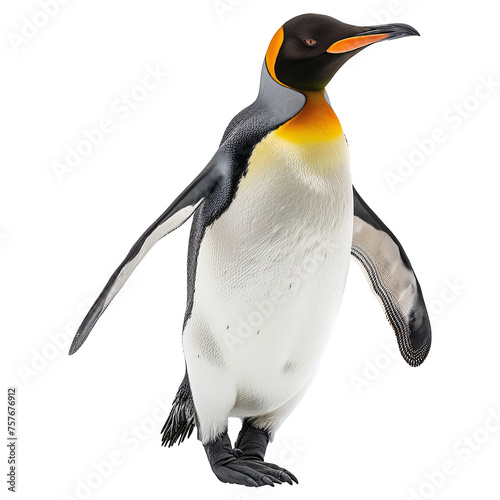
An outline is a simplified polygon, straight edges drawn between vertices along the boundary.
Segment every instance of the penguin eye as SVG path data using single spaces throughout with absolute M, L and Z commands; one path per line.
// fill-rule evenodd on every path
M 304 40 L 304 43 L 309 47 L 313 47 L 317 45 L 318 43 L 318 41 L 314 39 L 311 38 L 309 39 Z

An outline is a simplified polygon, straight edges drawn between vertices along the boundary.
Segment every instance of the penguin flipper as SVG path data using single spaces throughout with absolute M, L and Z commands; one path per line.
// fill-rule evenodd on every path
M 69 352 L 72 356 L 83 344 L 97 321 L 114 297 L 120 290 L 138 264 L 157 241 L 180 226 L 189 219 L 204 198 L 210 194 L 223 176 L 223 163 L 217 160 L 217 154 L 202 171 L 175 200 L 159 218 L 146 230 L 133 246 L 123 261 L 113 274 L 87 314 L 75 335 Z
M 424 361 L 430 349 L 431 343 L 431 327 L 421 288 L 406 254 L 398 240 L 382 221 L 368 206 L 353 187 L 354 201 L 354 216 L 353 239 L 351 253 L 360 264 L 368 280 L 373 291 L 378 298 L 384 309 L 388 320 L 395 331 L 400 351 L 405 361 L 412 366 L 418 366 Z

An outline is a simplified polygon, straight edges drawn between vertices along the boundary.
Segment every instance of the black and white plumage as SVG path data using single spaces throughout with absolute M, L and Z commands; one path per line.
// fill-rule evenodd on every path
M 345 62 L 364 47 L 381 40 L 418 34 L 407 24 L 357 28 L 324 16 L 310 14 L 291 19 L 274 35 L 264 60 L 259 94 L 255 102 L 232 119 L 213 158 L 206 167 L 149 229 L 141 236 L 111 278 L 80 326 L 70 349 L 71 355 L 81 347 L 98 319 L 141 260 L 157 241 L 194 216 L 189 240 L 187 304 L 183 332 L 186 372 L 163 430 L 163 445 L 181 443 L 196 427 L 214 473 L 221 481 L 256 486 L 298 481 L 289 471 L 264 461 L 265 449 L 282 423 L 299 402 L 314 377 L 340 305 L 351 254 L 359 261 L 395 332 L 403 357 L 412 367 L 422 363 L 430 349 L 431 329 L 421 289 L 401 244 L 352 188 L 347 144 L 340 123 L 323 88 Z M 227 418 L 240 417 L 244 423 L 233 448 L 227 433 Z

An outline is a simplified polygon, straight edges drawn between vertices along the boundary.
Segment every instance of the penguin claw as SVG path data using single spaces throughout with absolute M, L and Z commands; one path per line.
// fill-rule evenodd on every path
M 287 470 L 280 467 L 274 464 L 267 462 L 261 462 L 259 463 L 267 468 L 266 474 L 271 475 L 275 478 L 282 482 L 286 482 L 292 486 L 294 482 L 298 485 L 298 481 L 294 474 L 293 474 Z M 261 472 L 265 472 L 262 469 Z
M 291 485 L 294 483 L 298 484 L 298 480 L 295 475 L 287 470 L 276 465 L 272 463 L 267 462 L 258 460 L 252 460 L 254 464 L 254 468 L 260 472 L 265 474 L 275 480 L 279 481 L 279 484 L 286 482 Z M 249 462 L 250 460 L 248 459 L 244 462 Z
M 213 467 L 213 471 L 219 479 L 223 482 L 235 484 L 239 484 L 252 487 L 257 487 L 266 485 L 275 486 L 271 478 L 249 467 L 246 463 L 244 464 L 239 461 L 235 461 L 221 466 Z
M 263 486 L 267 485 L 273 487 L 277 484 L 281 484 L 285 482 L 293 484 L 292 477 L 295 482 L 298 482 L 294 475 L 275 465 L 257 460 L 234 458 L 233 460 L 218 464 L 212 466 L 213 471 L 222 482 L 237 484 L 254 487 Z
M 281 476 L 287 483 L 291 485 L 293 484 L 292 480 L 288 474 L 284 473 L 282 473 Z
M 256 481 L 249 477 L 245 479 L 246 480 L 249 486 L 256 487 L 260 486 L 259 485 Z
M 269 477 L 265 476 L 264 475 L 262 479 L 263 481 L 264 482 L 270 486 L 274 487 L 274 482 Z
M 297 485 L 298 484 L 298 480 L 295 475 L 288 471 L 286 471 L 283 469 L 279 469 L 281 472 L 281 479 L 292 485 L 294 481 Z

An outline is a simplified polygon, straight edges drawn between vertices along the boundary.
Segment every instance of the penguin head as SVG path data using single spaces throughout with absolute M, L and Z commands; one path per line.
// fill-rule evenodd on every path
M 346 61 L 366 47 L 379 41 L 415 35 L 420 35 L 414 28 L 405 24 L 392 24 L 364 27 L 346 24 L 328 16 L 315 14 L 304 14 L 291 19 L 282 26 L 274 36 L 266 54 L 266 62 L 267 68 L 273 79 L 279 83 L 300 91 L 311 91 L 324 89 L 334 75 Z

